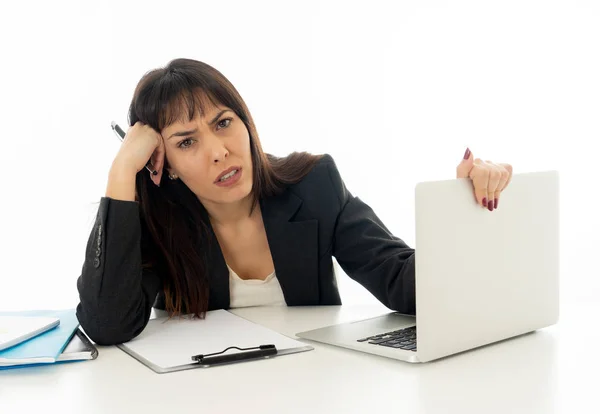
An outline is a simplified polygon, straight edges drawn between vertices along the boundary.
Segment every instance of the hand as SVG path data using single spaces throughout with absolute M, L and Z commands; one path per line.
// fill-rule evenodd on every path
M 457 167 L 457 178 L 470 178 L 473 184 L 475 197 L 478 204 L 492 211 L 498 207 L 500 194 L 508 185 L 512 177 L 513 170 L 511 164 L 497 164 L 490 161 L 484 161 L 480 159 L 474 159 L 471 151 L 467 148 L 462 161 Z
M 153 169 L 157 172 L 156 176 L 150 173 L 152 181 L 158 186 L 161 180 L 164 163 L 164 154 L 165 152 L 164 141 L 161 134 L 148 125 L 138 121 L 136 124 L 129 128 L 114 162 L 127 169 L 131 168 L 136 173 L 142 170 L 150 159 Z

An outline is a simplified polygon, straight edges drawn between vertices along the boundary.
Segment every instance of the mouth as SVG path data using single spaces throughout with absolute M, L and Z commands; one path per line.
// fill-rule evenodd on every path
M 241 167 L 236 166 L 227 169 L 220 174 L 214 182 L 215 184 L 220 185 L 227 184 L 236 181 L 239 177 L 241 173 Z

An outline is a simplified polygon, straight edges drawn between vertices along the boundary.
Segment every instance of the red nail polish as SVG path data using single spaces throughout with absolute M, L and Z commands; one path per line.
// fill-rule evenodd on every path
M 494 200 L 494 209 L 497 209 L 498 205 L 498 200 L 496 197 Z
M 470 153 L 471 153 L 469 148 L 467 148 L 463 158 L 466 160 L 470 157 Z
M 486 207 L 487 207 L 487 199 L 488 198 L 484 197 L 482 203 L 483 206 Z
M 492 200 L 489 200 L 488 205 L 488 209 L 489 211 L 493 211 L 494 210 L 493 205 L 494 204 Z

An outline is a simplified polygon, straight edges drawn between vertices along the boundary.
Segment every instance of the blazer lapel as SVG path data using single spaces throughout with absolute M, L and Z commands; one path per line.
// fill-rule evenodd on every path
M 213 228 L 206 214 L 206 220 L 208 229 L 209 239 L 207 256 L 209 260 L 207 264 L 207 270 L 210 288 L 209 295 L 209 309 L 225 309 L 229 308 L 230 302 L 229 273 L 221 248 Z
M 280 195 L 266 198 L 260 201 L 261 208 L 264 224 L 277 278 L 281 286 L 287 305 L 317 305 L 319 301 L 318 268 L 318 223 L 316 219 L 291 221 L 302 204 L 302 200 L 291 192 L 286 191 Z
M 273 261 L 277 278 L 281 286 L 287 305 L 319 305 L 318 267 L 318 221 L 314 219 L 299 221 L 290 221 L 302 204 L 302 199 L 286 190 L 282 195 L 266 198 L 260 201 L 262 216 Z M 230 305 L 229 271 L 216 236 L 209 220 L 207 218 L 209 235 L 208 270 L 208 277 L 210 282 L 209 309 L 227 309 Z

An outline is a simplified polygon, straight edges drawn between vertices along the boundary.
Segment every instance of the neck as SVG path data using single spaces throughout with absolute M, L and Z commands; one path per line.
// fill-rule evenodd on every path
M 246 221 L 250 218 L 250 212 L 252 205 L 252 194 L 249 194 L 248 196 L 236 202 L 230 203 L 220 203 L 204 202 L 202 203 L 207 211 L 212 225 L 215 227 L 235 227 Z M 261 210 L 258 204 L 254 210 L 252 216 Z

